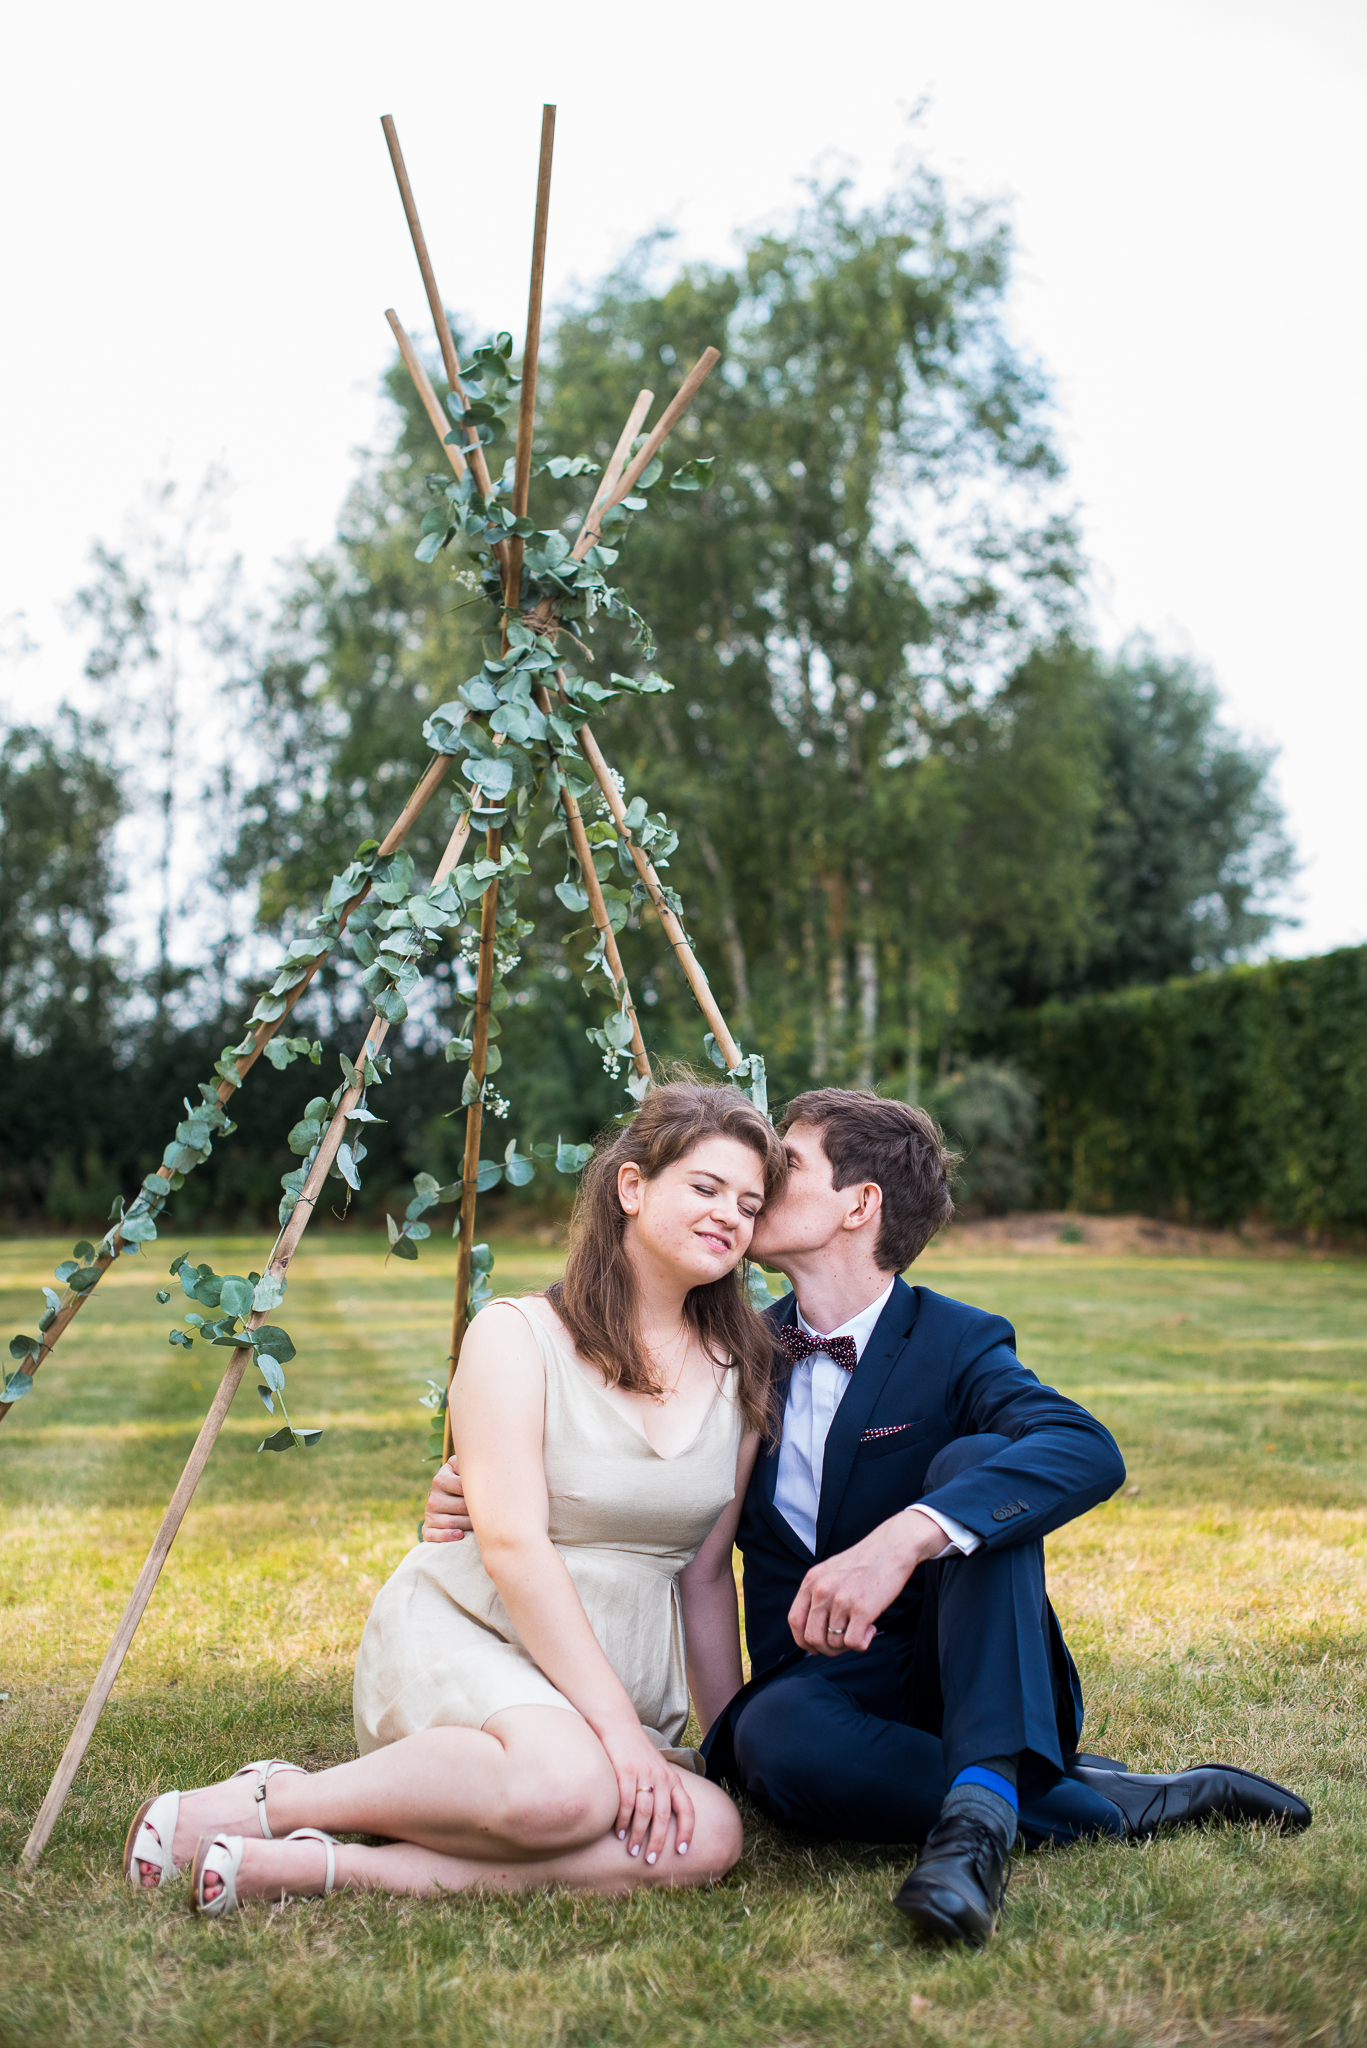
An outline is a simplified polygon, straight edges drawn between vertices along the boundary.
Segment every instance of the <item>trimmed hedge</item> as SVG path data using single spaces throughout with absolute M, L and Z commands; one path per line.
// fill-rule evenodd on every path
M 1046 1205 L 1125 1210 L 1222 1225 L 1257 1217 L 1283 1229 L 1367 1230 L 1367 946 L 1308 959 L 1233 969 L 1019 1014 L 1009 1022 L 1009 1051 L 1041 1086 L 1041 1201 Z

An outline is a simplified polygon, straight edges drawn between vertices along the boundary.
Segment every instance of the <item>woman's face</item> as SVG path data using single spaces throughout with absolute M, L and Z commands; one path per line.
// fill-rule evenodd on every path
M 752 1148 L 730 1137 L 709 1137 L 649 1180 L 635 1164 L 619 1168 L 618 1195 L 628 1219 L 626 1237 L 634 1256 L 689 1288 L 722 1278 L 736 1267 L 748 1249 L 764 1197 L 762 1162 Z

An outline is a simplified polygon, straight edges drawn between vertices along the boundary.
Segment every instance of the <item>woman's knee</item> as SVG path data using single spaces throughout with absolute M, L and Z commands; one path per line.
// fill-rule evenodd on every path
M 705 1816 L 701 1810 L 697 1815 L 700 1825 L 688 1853 L 691 1862 L 697 1850 L 701 1850 L 694 1875 L 696 1881 L 720 1878 L 729 1872 L 740 1859 L 744 1846 L 743 1828 L 739 1812 L 732 1800 L 718 1789 L 717 1798 L 707 1800 Z
M 576 1773 L 554 1770 L 519 1773 L 511 1787 L 500 1831 L 509 1842 L 525 1851 L 561 1851 L 585 1846 L 607 1833 L 616 1815 L 619 1796 L 610 1768 L 600 1772 Z
M 694 1790 L 694 1829 L 685 1858 L 678 1855 L 676 1823 L 671 1822 L 665 1849 L 652 1873 L 656 1880 L 671 1884 L 712 1882 L 725 1876 L 739 1860 L 745 1846 L 740 1815 L 733 1801 L 717 1787 L 703 1784 Z
M 568 1753 L 550 1756 L 521 1754 L 510 1758 L 500 1832 L 510 1844 L 526 1852 L 561 1851 L 584 1846 L 606 1834 L 616 1817 L 619 1795 L 615 1776 L 605 1753 L 594 1737 L 591 1742 L 568 1744 Z

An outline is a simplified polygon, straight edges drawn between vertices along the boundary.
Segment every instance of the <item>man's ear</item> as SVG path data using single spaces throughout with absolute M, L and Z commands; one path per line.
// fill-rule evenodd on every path
M 872 1225 L 876 1228 L 881 1218 L 883 1199 L 881 1187 L 876 1183 L 862 1183 L 841 1192 L 851 1199 L 851 1204 L 842 1220 L 842 1228 L 853 1231 L 865 1228 Z

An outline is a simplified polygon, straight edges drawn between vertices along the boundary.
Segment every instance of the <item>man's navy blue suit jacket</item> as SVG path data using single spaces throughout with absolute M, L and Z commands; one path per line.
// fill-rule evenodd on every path
M 769 1444 L 758 1459 L 743 1505 L 737 1538 L 743 1557 L 746 1629 L 753 1676 L 747 1695 L 798 1658 L 786 1616 L 811 1564 L 850 1548 L 892 1515 L 917 1502 L 937 1508 L 979 1535 L 988 1550 L 1041 1538 L 1115 1493 L 1126 1473 L 1115 1441 L 1100 1422 L 1022 1367 L 1008 1321 L 898 1279 L 852 1376 L 826 1440 L 814 1558 L 774 1505 L 779 1446 Z M 955 1439 L 987 1432 L 1010 1438 L 1009 1446 L 927 1494 L 926 1473 L 936 1453 Z M 879 1624 L 880 1629 L 915 1633 L 923 1596 L 919 1571 Z M 796 1320 L 796 1298 L 788 1293 L 767 1312 L 777 1325 Z

